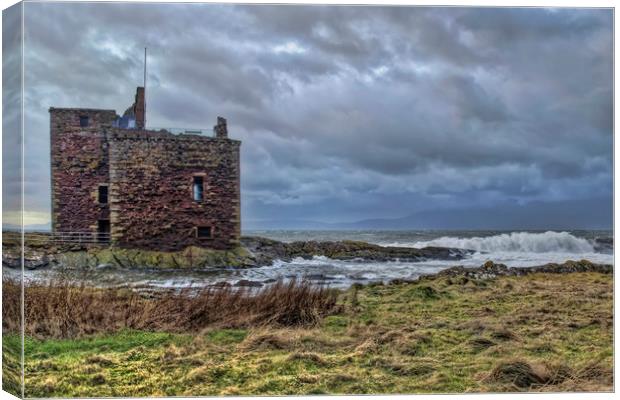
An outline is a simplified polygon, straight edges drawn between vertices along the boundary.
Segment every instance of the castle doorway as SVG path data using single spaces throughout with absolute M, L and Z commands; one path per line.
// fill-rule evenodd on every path
M 110 236 L 110 221 L 108 220 L 98 220 L 97 241 L 100 242 L 109 242 Z

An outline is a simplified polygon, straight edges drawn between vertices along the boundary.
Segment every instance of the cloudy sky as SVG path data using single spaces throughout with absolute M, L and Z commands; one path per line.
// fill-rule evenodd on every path
M 520 212 L 518 219 L 536 218 L 536 223 L 545 226 L 545 209 L 561 210 L 565 222 L 594 210 L 604 210 L 592 227 L 612 225 L 612 10 L 585 9 L 505 9 L 171 4 L 25 3 L 25 45 L 26 223 L 46 223 L 49 219 L 49 107 L 90 107 L 123 110 L 132 103 L 135 87 L 142 82 L 143 47 L 148 47 L 147 125 L 154 127 L 212 127 L 218 114 L 228 118 L 230 136 L 242 140 L 242 216 L 245 227 L 263 226 L 264 221 L 281 221 L 284 226 L 311 221 L 336 223 L 451 210 L 489 210 L 489 218 Z M 7 193 L 4 204 L 12 204 Z

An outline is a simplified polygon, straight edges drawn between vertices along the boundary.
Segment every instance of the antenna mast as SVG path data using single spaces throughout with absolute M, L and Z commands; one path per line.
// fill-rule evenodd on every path
M 144 129 L 146 129 L 146 74 L 147 54 L 147 49 L 145 46 L 144 51 L 144 73 L 143 77 L 144 97 Z

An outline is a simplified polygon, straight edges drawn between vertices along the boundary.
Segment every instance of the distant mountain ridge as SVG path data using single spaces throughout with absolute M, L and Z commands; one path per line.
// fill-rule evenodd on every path
M 537 202 L 524 205 L 506 205 L 499 207 L 494 207 L 463 209 L 440 209 L 421 211 L 398 218 L 372 218 L 351 222 L 324 222 L 307 219 L 280 219 L 260 220 L 242 219 L 242 230 L 279 230 L 296 229 L 319 230 L 377 229 L 390 230 L 505 230 L 571 230 L 575 229 L 596 230 L 613 230 L 613 205 L 611 199 L 589 199 L 560 202 Z M 26 231 L 50 231 L 50 224 L 26 225 Z M 19 230 L 19 226 L 3 223 L 3 230 Z
M 583 200 L 558 202 L 537 202 L 524 205 L 513 205 L 483 208 L 430 210 L 417 212 L 400 218 L 376 218 L 347 223 L 332 223 L 304 220 L 281 220 L 249 221 L 243 224 L 243 228 L 248 230 L 261 229 L 381 229 L 389 230 L 424 229 L 443 230 L 570 230 L 575 229 L 598 230 L 613 230 L 613 203 L 608 199 Z

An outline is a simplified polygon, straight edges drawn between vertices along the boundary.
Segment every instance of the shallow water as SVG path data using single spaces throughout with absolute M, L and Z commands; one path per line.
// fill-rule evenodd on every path
M 438 260 L 415 262 L 365 262 L 360 260 L 340 261 L 317 256 L 308 261 L 300 258 L 287 262 L 278 260 L 271 265 L 258 268 L 242 269 L 222 268 L 203 270 L 129 270 L 106 268 L 65 271 L 55 269 L 24 271 L 26 281 L 43 281 L 64 277 L 99 286 L 121 286 L 159 288 L 176 288 L 201 287 L 226 282 L 234 285 L 243 280 L 266 284 L 278 279 L 304 278 L 333 287 L 345 288 L 354 283 L 364 283 L 380 281 L 386 282 L 393 279 L 413 279 L 421 275 L 435 273 L 443 269 L 456 265 L 476 267 L 489 260 L 513 267 L 525 267 L 545 264 L 551 262 L 561 263 L 565 261 L 586 259 L 593 262 L 613 264 L 613 248 L 608 243 L 613 233 L 606 231 L 545 232 L 418 231 L 253 231 L 245 234 L 268 237 L 283 241 L 306 240 L 360 240 L 383 245 L 411 247 L 438 246 L 466 248 L 477 251 L 469 257 L 459 261 Z M 5 275 L 14 275 L 20 272 L 4 268 Z

